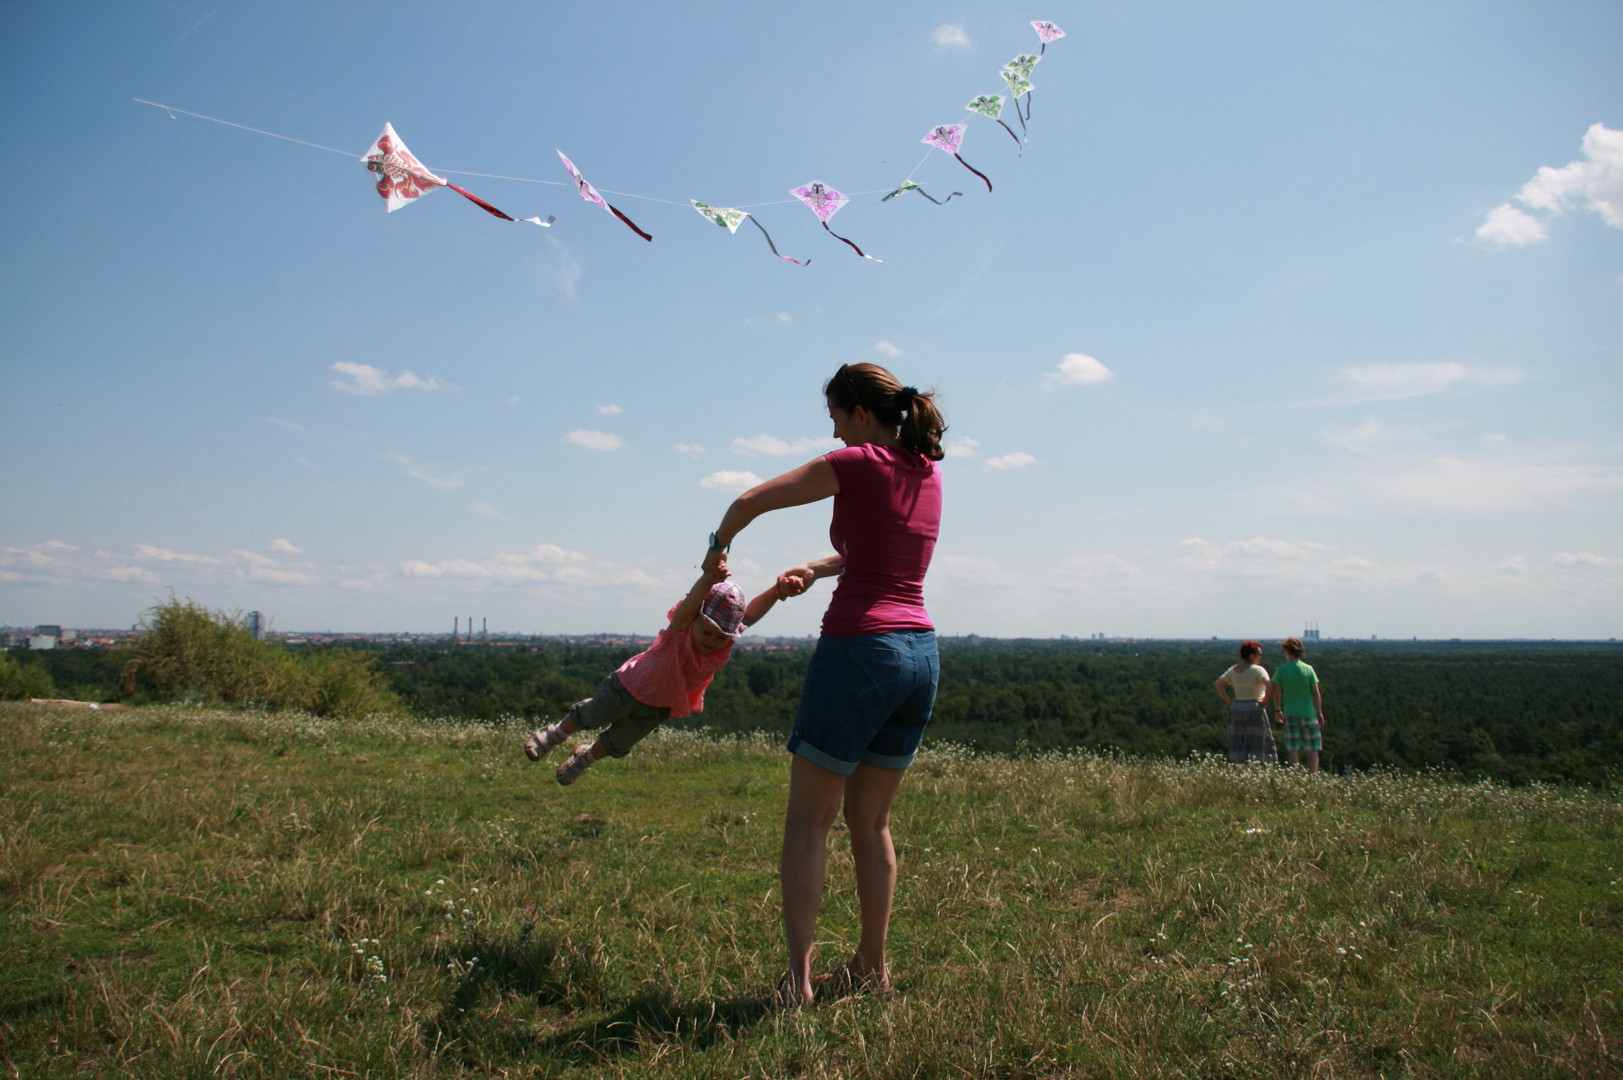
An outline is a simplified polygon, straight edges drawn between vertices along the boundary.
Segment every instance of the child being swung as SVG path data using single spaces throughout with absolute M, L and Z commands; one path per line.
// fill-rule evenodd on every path
M 621 757 L 668 718 L 678 718 L 703 711 L 703 695 L 717 671 L 729 661 L 734 642 L 747 626 L 755 625 L 784 595 L 777 584 L 745 604 L 743 592 L 729 580 L 725 562 L 702 573 L 685 598 L 668 611 L 668 624 L 649 649 L 629 659 L 603 680 L 594 696 L 573 705 L 562 720 L 534 733 L 523 747 L 531 761 L 539 761 L 579 730 L 606 728 L 593 743 L 579 745 L 556 771 L 559 784 L 573 784 L 593 762 L 604 756 Z

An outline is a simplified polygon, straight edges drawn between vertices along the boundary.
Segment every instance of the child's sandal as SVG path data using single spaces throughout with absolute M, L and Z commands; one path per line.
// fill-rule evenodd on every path
M 558 724 L 554 724 L 546 728 L 535 731 L 524 746 L 524 751 L 531 761 L 540 761 L 566 741 L 567 737 Z
M 558 783 L 567 786 L 579 779 L 595 760 L 592 744 L 582 744 L 557 768 L 556 776 Z

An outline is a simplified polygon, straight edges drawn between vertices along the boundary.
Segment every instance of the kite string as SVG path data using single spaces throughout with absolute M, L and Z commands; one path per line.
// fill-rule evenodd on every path
M 215 117 L 136 97 L 135 102 L 163 109 L 172 115 L 177 113 L 360 160 L 361 155 Z M 573 186 L 567 182 L 482 173 L 465 170 L 439 169 L 442 173 L 563 187 Z M 626 192 L 598 189 L 602 193 L 624 198 L 631 198 L 673 206 L 686 207 L 687 203 Z M 772 201 L 741 205 L 736 209 L 747 209 L 796 203 L 798 199 L 784 199 Z M 930 157 L 928 150 L 907 176 L 909 183 Z M 883 190 L 850 193 L 852 198 L 886 194 Z
M 242 124 L 185 110 L 140 98 L 134 98 L 135 101 L 162 109 L 171 114 L 178 113 L 290 142 L 358 159 L 361 155 L 252 127 Z

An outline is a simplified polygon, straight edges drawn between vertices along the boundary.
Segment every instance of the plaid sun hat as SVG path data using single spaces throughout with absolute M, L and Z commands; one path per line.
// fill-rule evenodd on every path
M 742 621 L 745 609 L 745 600 L 742 590 L 731 581 L 723 581 L 712 586 L 701 608 L 701 613 L 725 633 L 733 637 L 739 636 L 743 631 Z

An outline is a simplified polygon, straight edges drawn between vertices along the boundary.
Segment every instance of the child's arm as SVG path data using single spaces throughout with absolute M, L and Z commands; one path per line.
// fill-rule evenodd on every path
M 830 555 L 784 571 L 779 577 L 779 583 L 784 599 L 801 594 L 817 580 L 823 577 L 838 576 L 843 570 L 843 555 Z
M 697 580 L 673 613 L 669 625 L 672 630 L 679 631 L 688 627 L 699 614 L 706 596 L 713 585 L 725 580 L 729 576 L 724 558 L 715 568 L 702 570 Z
M 782 586 L 775 584 L 750 600 L 744 612 L 743 621 L 744 625 L 753 628 L 780 600 L 787 599 Z

